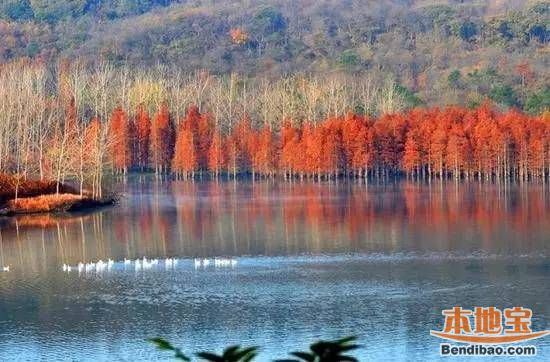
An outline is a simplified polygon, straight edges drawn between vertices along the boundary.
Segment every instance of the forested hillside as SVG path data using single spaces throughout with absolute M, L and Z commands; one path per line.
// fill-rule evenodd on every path
M 0 62 L 9 63 L 24 58 L 54 66 L 62 59 L 76 59 L 92 65 L 107 61 L 111 64 L 149 69 L 163 65 L 177 68 L 184 74 L 204 69 L 213 74 L 237 73 L 242 77 L 280 78 L 298 73 L 367 76 L 376 84 L 384 84 L 390 78 L 406 106 L 459 104 L 474 107 L 488 98 L 501 108 L 519 107 L 532 114 L 539 114 L 550 107 L 549 73 L 550 1 L 490 0 L 433 0 L 230 0 L 226 1 L 146 0 L 3 0 L 0 4 Z

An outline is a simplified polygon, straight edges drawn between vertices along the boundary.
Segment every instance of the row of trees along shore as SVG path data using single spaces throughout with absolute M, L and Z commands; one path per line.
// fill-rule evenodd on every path
M 500 113 L 493 110 L 488 103 L 473 110 L 456 107 L 424 109 L 413 109 L 404 113 L 385 114 L 377 118 L 364 117 L 350 112 L 340 117 L 330 117 L 317 123 L 303 122 L 300 126 L 291 120 L 284 120 L 279 130 L 267 125 L 259 128 L 252 127 L 250 120 L 245 118 L 239 121 L 229 133 L 222 132 L 207 113 L 201 113 L 197 106 L 191 105 L 183 119 L 175 125 L 165 104 L 151 119 L 141 106 L 132 118 L 122 108 L 113 111 L 107 136 L 111 143 L 109 152 L 115 172 L 125 173 L 130 169 L 153 169 L 158 173 L 171 172 L 180 177 L 187 178 L 206 173 L 217 177 L 221 174 L 250 174 L 254 177 L 273 177 L 277 175 L 287 178 L 332 179 L 339 177 L 387 177 L 403 174 L 417 178 L 442 178 L 515 179 L 548 178 L 550 163 L 550 116 L 528 116 L 516 110 Z
M 405 174 L 415 178 L 514 179 L 548 179 L 550 171 L 550 113 L 529 115 L 513 109 L 500 110 L 487 103 L 472 109 L 455 106 L 436 108 L 407 108 L 391 80 L 383 84 L 371 83 L 368 78 L 354 79 L 330 75 L 323 80 L 314 77 L 298 76 L 276 80 L 260 79 L 251 80 L 237 76 L 213 76 L 207 73 L 181 74 L 172 69 L 132 72 L 129 68 L 117 69 L 106 63 L 92 70 L 75 64 L 67 64 L 52 68 L 43 64 L 15 63 L 0 66 L 0 172 L 18 175 L 18 179 L 52 180 L 61 183 L 70 179 L 90 189 L 94 197 L 101 197 L 102 176 L 107 172 L 125 173 L 131 170 L 153 170 L 158 174 L 172 173 L 180 177 L 210 174 L 215 177 L 222 175 L 250 174 L 254 177 L 308 178 L 318 180 L 339 177 L 386 177 Z

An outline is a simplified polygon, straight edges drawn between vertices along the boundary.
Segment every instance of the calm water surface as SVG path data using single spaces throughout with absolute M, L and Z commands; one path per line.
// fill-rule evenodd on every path
M 401 182 L 383 185 L 355 183 L 330 184 L 254 182 L 173 182 L 134 177 L 112 185 L 125 196 L 119 206 L 90 214 L 31 216 L 0 220 L 0 265 L 11 265 L 11 272 L 0 273 L 0 360 L 149 360 L 169 358 L 143 341 L 151 336 L 165 336 L 185 351 L 218 350 L 232 343 L 262 346 L 260 361 L 285 357 L 287 351 L 303 349 L 314 339 L 357 335 L 365 348 L 356 354 L 366 360 L 439 360 L 439 340 L 429 335 L 429 329 L 442 330 L 441 310 L 454 306 L 522 306 L 534 309 L 533 330 L 550 329 L 550 194 L 547 185 L 464 185 L 433 183 L 429 185 Z M 61 264 L 112 259 L 145 257 L 180 257 L 177 267 L 167 270 L 163 264 L 141 272 L 120 262 L 104 273 L 63 273 Z M 239 264 L 233 268 L 194 268 L 192 257 L 236 257 Z M 529 360 L 550 360 L 550 337 L 531 343 L 539 347 L 539 356 Z

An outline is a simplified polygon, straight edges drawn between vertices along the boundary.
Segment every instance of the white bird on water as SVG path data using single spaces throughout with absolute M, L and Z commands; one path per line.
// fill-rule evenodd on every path
M 235 267 L 237 264 L 237 260 L 233 259 L 225 258 L 219 258 L 215 257 L 213 260 L 213 263 L 215 267 L 230 267 L 228 266 Z M 196 258 L 194 260 L 194 265 L 196 269 L 202 266 L 202 267 L 206 267 L 210 265 L 211 261 L 207 258 L 202 259 Z
M 106 268 L 107 264 L 100 259 L 96 264 L 96 270 L 97 272 L 101 272 Z
M 9 265 L 7 266 L 3 266 L 2 269 L 3 272 L 8 272 L 10 271 L 10 267 Z
M 81 272 L 82 272 L 83 269 L 84 271 L 85 265 L 81 262 L 79 262 L 77 266 L 79 274 Z
M 164 262 L 165 263 L 165 267 L 168 268 L 172 266 L 173 264 L 173 262 L 171 258 L 166 258 Z
M 217 267 L 227 267 L 231 266 L 232 267 L 236 266 L 238 260 L 226 258 L 215 258 L 214 261 L 214 265 Z
M 131 264 L 131 260 L 126 258 L 124 258 L 124 264 L 126 265 Z
M 153 264 L 151 261 L 144 261 L 143 260 L 142 265 L 144 269 L 148 269 L 152 268 Z

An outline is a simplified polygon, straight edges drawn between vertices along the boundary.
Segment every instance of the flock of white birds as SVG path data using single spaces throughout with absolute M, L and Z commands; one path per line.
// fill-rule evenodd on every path
M 76 265 L 62 264 L 61 271 L 69 273 L 74 271 L 83 272 L 97 272 L 110 271 L 116 263 L 122 263 L 126 269 L 132 267 L 137 271 L 150 269 L 162 263 L 166 269 L 172 269 L 176 267 L 180 260 L 176 258 L 171 258 L 157 259 L 159 258 L 149 259 L 145 256 L 141 259 L 134 259 L 134 260 L 125 258 L 120 261 L 116 261 L 109 259 L 106 261 L 100 260 L 96 262 L 88 262 L 86 263 L 80 262 Z M 211 259 L 205 258 L 204 259 L 196 258 L 194 260 L 194 269 L 205 268 L 212 266 L 216 268 L 233 267 L 237 266 L 238 260 L 231 258 L 216 258 Z M 0 267 L 0 271 L 5 272 L 10 272 L 10 265 Z
M 88 262 L 86 263 L 80 262 L 76 265 L 62 264 L 61 271 L 69 273 L 74 271 L 83 272 L 98 272 L 109 271 L 118 263 L 123 264 L 124 268 L 132 268 L 137 271 L 143 270 L 147 270 L 160 265 L 164 265 L 165 269 L 175 269 L 180 260 L 176 258 L 171 258 L 157 259 L 159 258 L 150 259 L 143 257 L 144 258 L 134 260 L 125 258 L 120 261 L 115 261 L 109 258 L 106 262 L 102 260 L 95 262 Z M 200 259 L 194 258 L 194 265 L 195 269 L 211 267 L 212 266 L 216 268 L 233 267 L 237 266 L 238 260 L 231 258 L 219 258 L 207 259 L 209 258 Z

